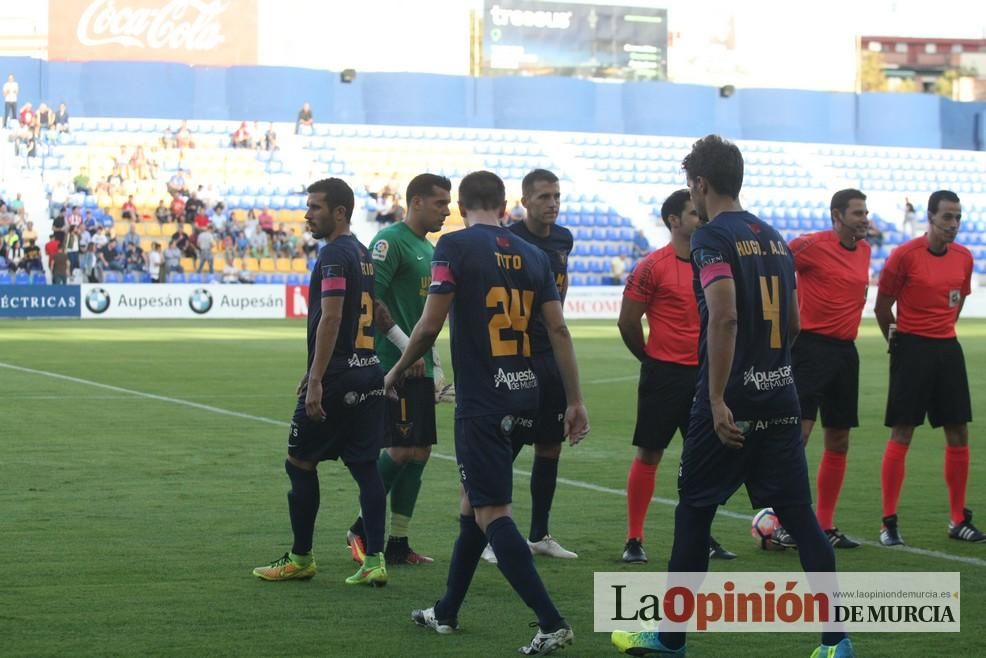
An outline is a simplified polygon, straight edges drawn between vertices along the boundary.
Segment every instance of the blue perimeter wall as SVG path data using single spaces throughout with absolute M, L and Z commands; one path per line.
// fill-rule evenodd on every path
M 731 98 L 720 98 L 716 88 L 685 84 L 638 82 L 618 84 L 557 77 L 514 77 L 480 78 L 413 73 L 360 73 L 352 84 L 341 84 L 337 72 L 285 67 L 194 67 L 181 64 L 134 62 L 59 62 L 9 57 L 0 59 L 0 74 L 14 73 L 21 86 L 20 102 L 67 103 L 72 116 L 275 121 L 293 121 L 302 102 L 311 102 L 317 122 L 526 129 L 692 136 L 716 132 L 731 138 L 870 145 L 970 149 L 983 149 L 986 103 L 957 103 L 934 95 L 874 93 L 860 94 L 739 88 Z

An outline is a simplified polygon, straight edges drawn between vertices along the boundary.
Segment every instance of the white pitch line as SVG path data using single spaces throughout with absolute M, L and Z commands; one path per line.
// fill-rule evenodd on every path
M 0 362 L 0 367 L 12 370 L 86 385 L 153 400 L 175 404 L 223 415 L 254 421 L 286 428 L 289 423 L 265 417 L 252 415 L 181 399 L 134 390 L 52 372 L 28 368 Z M 944 552 L 910 546 L 884 547 L 878 543 L 866 540 L 856 540 L 867 546 L 939 559 L 982 567 L 986 567 L 986 559 L 949 554 Z M 564 478 L 557 478 L 559 483 L 581 489 L 625 497 L 625 490 L 606 487 L 592 483 Z M 749 523 L 751 516 L 720 508 L 716 515 L 736 519 Z M 674 507 L 678 501 L 661 497 L 652 497 L 653 502 Z M 456 462 L 453 456 L 432 451 L 432 456 L 447 461 Z M 513 473 L 524 476 L 530 476 L 530 472 L 515 468 Z

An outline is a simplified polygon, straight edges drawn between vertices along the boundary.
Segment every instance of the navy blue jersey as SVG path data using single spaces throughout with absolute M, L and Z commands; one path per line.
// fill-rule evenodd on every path
M 323 297 L 344 296 L 342 316 L 337 338 L 326 373 L 358 367 L 376 366 L 380 362 L 374 350 L 374 281 L 373 266 L 367 249 L 352 235 L 344 235 L 325 245 L 320 252 L 310 280 L 308 306 L 308 368 L 310 369 L 315 355 L 316 333 L 321 317 L 321 301 Z
M 550 234 L 546 237 L 541 237 L 533 234 L 523 221 L 510 224 L 509 230 L 542 250 L 548 257 L 550 268 L 562 302 L 567 288 L 567 268 L 568 258 L 573 246 L 573 238 L 571 233 L 568 229 L 556 224 L 550 225 Z M 539 354 L 552 350 L 545 326 L 539 318 L 532 324 L 530 332 L 533 352 Z
M 792 373 L 790 348 L 789 307 L 796 284 L 793 259 L 783 239 L 777 231 L 746 211 L 720 213 L 712 222 L 698 228 L 691 239 L 694 286 L 701 318 L 699 379 L 695 399 L 709 408 L 707 334 L 709 315 L 703 288 L 718 280 L 728 278 L 734 279 L 738 322 L 734 358 L 725 393 L 725 401 L 736 420 L 772 419 L 799 415 L 799 403 Z
M 538 382 L 532 367 L 531 323 L 539 318 L 542 303 L 560 300 L 546 254 L 502 227 L 477 224 L 469 228 L 444 235 L 437 244 L 434 255 L 430 294 L 456 293 L 450 312 L 451 346 L 456 392 L 456 418 L 521 412 L 538 407 Z

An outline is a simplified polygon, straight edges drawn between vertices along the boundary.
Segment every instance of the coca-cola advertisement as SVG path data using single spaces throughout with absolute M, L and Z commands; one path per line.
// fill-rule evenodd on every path
M 75 61 L 130 60 L 174 62 L 212 66 L 253 65 L 257 64 L 257 0 L 60 0 L 49 4 L 49 60 Z

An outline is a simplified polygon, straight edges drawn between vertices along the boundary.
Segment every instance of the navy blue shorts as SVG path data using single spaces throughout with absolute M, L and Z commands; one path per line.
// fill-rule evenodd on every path
M 514 414 L 490 415 L 477 417 L 459 418 L 455 420 L 455 448 L 460 477 L 472 508 L 496 505 L 505 505 L 512 502 L 513 442 L 530 443 L 526 439 L 533 434 L 535 423 L 535 412 Z
M 288 441 L 288 455 L 302 460 L 314 462 L 341 459 L 346 463 L 376 461 L 383 444 L 387 414 L 383 386 L 384 374 L 379 366 L 345 370 L 328 374 L 323 384 L 322 406 L 327 418 L 321 422 L 314 422 L 307 417 L 305 410 L 305 395 L 299 396 L 290 427 Z
M 564 441 L 564 416 L 567 406 L 567 402 L 561 376 L 552 351 L 540 354 L 536 354 L 532 359 L 532 367 L 538 379 L 539 404 L 535 419 L 535 429 L 533 433 L 525 432 L 514 437 L 514 445 L 529 445 L 534 444 L 557 445 Z
M 811 504 L 811 494 L 799 416 L 754 420 L 743 447 L 739 450 L 726 447 L 715 432 L 711 415 L 706 408 L 696 413 L 694 406 L 682 452 L 678 482 L 679 497 L 684 502 L 697 508 L 723 504 L 745 483 L 751 504 L 755 508 Z

